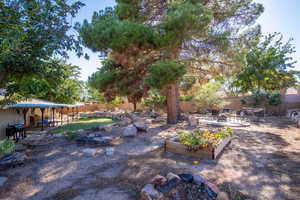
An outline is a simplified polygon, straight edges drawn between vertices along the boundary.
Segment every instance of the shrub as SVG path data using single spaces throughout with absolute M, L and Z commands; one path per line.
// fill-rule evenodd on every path
M 0 155 L 3 154 L 1 155 L 6 155 L 10 154 L 14 151 L 15 147 L 15 145 L 14 141 L 7 139 L 3 140 L 1 140 L 0 143 Z
M 221 83 L 217 82 L 209 82 L 201 87 L 196 93 L 194 96 L 193 101 L 199 108 L 206 109 L 206 108 L 213 109 L 219 109 L 224 107 L 227 103 L 224 99 L 225 97 L 221 90 L 222 90 Z

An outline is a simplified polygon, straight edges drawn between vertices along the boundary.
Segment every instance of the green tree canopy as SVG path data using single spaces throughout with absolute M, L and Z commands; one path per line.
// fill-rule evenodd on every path
M 15 91 L 10 88 L 19 88 L 25 79 L 36 83 L 38 78 L 42 85 L 45 79 L 49 79 L 61 74 L 60 69 L 60 65 L 53 64 L 52 59 L 54 56 L 62 58 L 67 58 L 67 52 L 72 50 L 76 51 L 78 55 L 82 54 L 80 42 L 75 35 L 69 32 L 72 27 L 71 20 L 75 15 L 83 4 L 78 1 L 74 1 L 74 3 L 67 3 L 67 0 L 29 0 L 25 1 L 21 0 L 1 0 L 0 3 L 0 88 L 6 89 L 10 87 L 8 96 L 12 96 Z
M 291 44 L 291 40 L 289 40 L 285 43 L 282 41 L 283 39 L 282 35 L 278 33 L 274 33 L 264 37 L 260 36 L 256 45 L 251 49 L 247 55 L 247 63 L 241 73 L 238 74 L 232 84 L 232 88 L 233 87 L 237 88 L 240 92 L 245 93 L 250 91 L 259 93 L 263 91 L 268 91 L 270 92 L 278 90 L 287 88 L 296 85 L 297 79 L 295 75 L 299 74 L 299 71 L 293 70 L 295 62 L 290 55 L 295 52 L 295 47 Z
M 41 77 L 37 75 L 25 76 L 18 80 L 18 84 L 14 84 L 7 87 L 7 94 L 13 94 L 13 97 L 6 98 L 5 100 L 9 99 L 34 98 L 39 98 L 59 103 L 71 104 L 81 100 L 83 88 L 83 82 L 78 80 L 79 79 L 80 69 L 78 66 L 67 64 L 59 60 L 53 60 L 52 65 L 46 68 L 46 72 L 50 77 Z M 54 63 L 57 66 L 53 67 Z

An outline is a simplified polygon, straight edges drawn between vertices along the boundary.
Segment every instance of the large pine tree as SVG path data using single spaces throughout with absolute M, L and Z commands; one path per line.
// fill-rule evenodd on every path
M 244 61 L 247 48 L 247 40 L 258 33 L 259 27 L 248 30 L 263 11 L 262 5 L 254 3 L 250 0 L 150 0 L 146 1 L 140 0 L 117 0 L 117 6 L 95 13 L 90 23 L 85 21 L 80 28 L 80 33 L 86 46 L 97 52 L 105 52 L 108 56 L 104 66 L 91 77 L 93 85 L 108 96 L 120 94 L 139 94 L 139 98 L 146 93 L 151 87 L 161 89 L 167 97 L 168 123 L 177 123 L 179 114 L 178 98 L 179 94 L 179 81 L 186 72 L 193 73 L 200 70 L 208 71 L 214 70 L 218 72 L 218 68 L 231 67 L 236 67 Z

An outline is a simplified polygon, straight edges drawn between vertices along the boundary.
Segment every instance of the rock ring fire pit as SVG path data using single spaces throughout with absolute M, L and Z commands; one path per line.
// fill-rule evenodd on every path
M 141 192 L 140 200 L 229 200 L 229 199 L 226 193 L 220 191 L 217 186 L 205 180 L 202 176 L 198 175 L 186 174 L 181 174 L 177 175 L 172 173 L 170 173 L 165 177 L 158 175 L 153 178 L 150 184 L 145 185 Z

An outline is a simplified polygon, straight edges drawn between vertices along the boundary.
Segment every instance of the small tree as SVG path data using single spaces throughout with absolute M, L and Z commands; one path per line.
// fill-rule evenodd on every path
M 233 82 L 232 87 L 237 87 L 239 91 L 243 93 L 250 92 L 254 93 L 259 94 L 263 92 L 271 92 L 282 89 L 288 88 L 296 85 L 297 80 L 295 75 L 299 74 L 299 71 L 292 70 L 294 67 L 295 62 L 290 55 L 295 52 L 295 47 L 291 45 L 291 40 L 284 44 L 282 41 L 283 38 L 282 35 L 278 33 L 274 33 L 267 36 L 262 39 L 262 35 L 259 39 L 257 44 L 253 47 L 251 49 L 247 55 L 247 64 L 242 71 L 242 72 L 237 75 L 235 81 Z
M 196 92 L 194 96 L 193 101 L 199 108 L 203 108 L 203 109 L 207 108 L 212 109 L 218 109 L 222 108 L 227 104 L 225 100 L 224 101 L 225 96 L 222 92 L 222 87 L 221 83 L 217 82 L 210 81 L 210 82 L 204 85 Z

